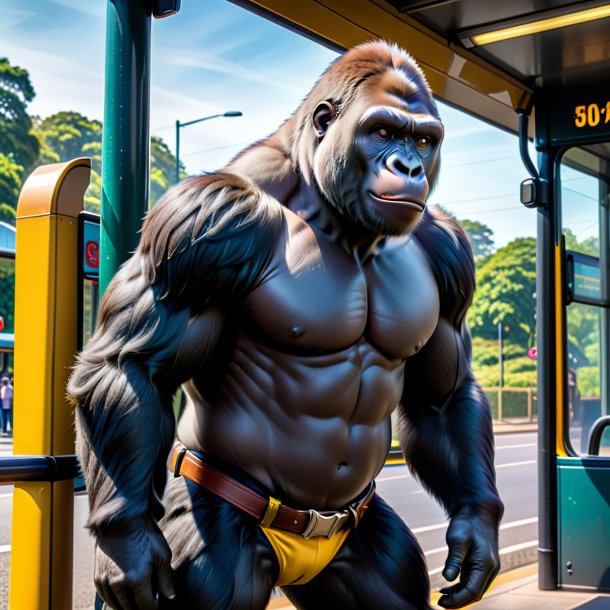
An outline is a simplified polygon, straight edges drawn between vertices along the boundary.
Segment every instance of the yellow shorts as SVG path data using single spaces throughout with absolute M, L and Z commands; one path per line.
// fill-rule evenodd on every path
M 319 574 L 330 562 L 343 545 L 352 528 L 347 527 L 334 534 L 331 538 L 324 536 L 318 536 L 310 538 L 306 538 L 301 535 L 281 530 L 259 526 L 274 550 L 278 560 L 280 569 L 278 578 L 275 585 L 280 586 L 305 584 Z

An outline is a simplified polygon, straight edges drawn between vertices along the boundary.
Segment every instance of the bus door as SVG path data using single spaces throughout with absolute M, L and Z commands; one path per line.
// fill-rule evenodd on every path
M 540 367 L 538 385 L 545 398 L 539 415 L 540 465 L 540 586 L 544 589 L 559 587 L 588 587 L 598 590 L 610 590 L 610 457 L 610 374 L 608 360 L 610 345 L 610 211 L 610 91 L 603 92 L 556 92 L 536 105 L 536 137 L 541 178 L 548 192 L 547 204 L 539 209 L 538 257 L 538 316 Z

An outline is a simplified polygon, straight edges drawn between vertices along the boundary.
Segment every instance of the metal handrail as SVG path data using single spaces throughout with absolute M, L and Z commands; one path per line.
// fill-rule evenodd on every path
M 62 455 L 60 456 L 9 456 L 0 458 L 0 484 L 13 483 L 23 481 L 58 481 L 74 479 L 81 473 L 77 455 Z
M 595 421 L 589 433 L 588 444 L 588 455 L 599 455 L 601 440 L 604 431 L 606 427 L 610 426 L 610 416 L 602 416 Z

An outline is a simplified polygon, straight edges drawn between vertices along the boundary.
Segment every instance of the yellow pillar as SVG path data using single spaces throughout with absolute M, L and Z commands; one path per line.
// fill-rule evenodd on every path
M 83 196 L 89 182 L 91 164 L 89 159 L 77 159 L 69 162 L 38 167 L 25 181 L 18 204 L 16 228 L 15 351 L 14 369 L 15 387 L 13 448 L 15 455 L 65 455 L 74 453 L 73 420 L 71 409 L 65 398 L 65 388 L 77 346 L 78 232 L 78 216 L 83 206 Z M 9 603 L 11 610 L 71 610 L 72 602 L 73 481 L 16 483 L 14 488 Z

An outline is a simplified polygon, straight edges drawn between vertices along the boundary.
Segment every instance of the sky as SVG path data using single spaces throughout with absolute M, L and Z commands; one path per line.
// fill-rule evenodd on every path
M 240 110 L 244 116 L 215 118 L 181 129 L 180 156 L 190 174 L 218 169 L 248 144 L 272 133 L 294 111 L 336 53 L 320 45 L 223 0 L 183 0 L 179 15 L 153 22 L 151 70 L 151 133 L 160 136 L 175 151 L 175 124 L 233 110 Z M 27 112 L 44 117 L 60 111 L 76 111 L 92 119 L 103 119 L 106 1 L 95 0 L 0 0 L 0 56 L 27 70 L 37 94 Z M 428 202 L 440 204 L 461 219 L 479 220 L 492 228 L 497 248 L 518 237 L 536 235 L 536 212 L 524 208 L 519 201 L 519 183 L 528 176 L 519 158 L 517 137 L 439 102 L 446 135 L 442 151 L 441 172 L 437 187 Z

